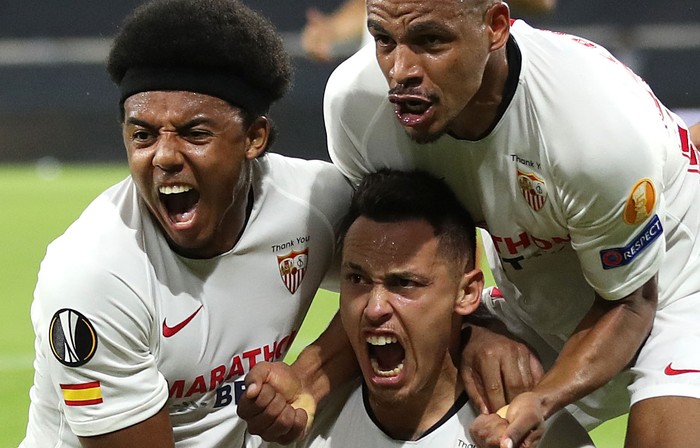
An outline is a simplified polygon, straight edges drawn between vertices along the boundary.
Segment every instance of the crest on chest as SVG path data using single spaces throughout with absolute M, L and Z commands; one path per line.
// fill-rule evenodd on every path
M 292 251 L 285 255 L 277 256 L 278 264 L 280 275 L 284 284 L 291 293 L 294 294 L 300 285 L 305 275 L 308 262 L 308 256 L 309 250 L 306 248 L 300 251 Z
M 533 172 L 527 172 L 517 168 L 517 182 L 523 197 L 529 206 L 535 211 L 541 210 L 547 200 L 548 195 L 545 182 L 543 178 Z

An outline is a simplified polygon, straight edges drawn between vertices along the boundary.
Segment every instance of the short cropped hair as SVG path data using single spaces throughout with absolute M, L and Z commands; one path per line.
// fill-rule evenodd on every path
M 384 169 L 365 176 L 355 192 L 348 212 L 342 221 L 339 243 L 341 249 L 346 234 L 353 223 L 361 216 L 383 223 L 394 223 L 412 220 L 425 220 L 433 227 L 434 235 L 440 239 L 440 250 L 447 259 L 468 263 L 468 267 L 474 267 L 476 248 L 476 230 L 473 219 L 444 180 L 420 170 L 406 172 L 396 170 Z
M 129 70 L 149 68 L 183 70 L 196 75 L 216 72 L 235 77 L 261 97 L 262 103 L 268 107 L 287 93 L 292 75 L 292 68 L 289 56 L 285 52 L 282 39 L 269 20 L 237 0 L 152 0 L 138 7 L 128 16 L 115 39 L 109 55 L 107 69 L 113 81 L 121 86 Z M 232 104 L 245 109 L 246 105 Z M 261 115 L 266 110 L 255 110 Z

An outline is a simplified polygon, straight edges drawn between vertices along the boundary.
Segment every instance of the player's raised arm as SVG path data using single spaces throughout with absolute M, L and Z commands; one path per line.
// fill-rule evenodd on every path
M 336 387 L 359 375 L 359 367 L 337 314 L 327 328 L 314 343 L 305 348 L 291 366 L 287 366 L 282 363 L 265 363 L 256 365 L 246 377 L 246 392 L 238 404 L 238 415 L 248 422 L 248 432 L 261 436 L 264 440 L 282 443 L 288 443 L 301 437 L 312 423 L 317 406 Z

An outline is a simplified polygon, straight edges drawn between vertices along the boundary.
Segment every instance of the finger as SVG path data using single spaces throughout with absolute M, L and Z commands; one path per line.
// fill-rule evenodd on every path
M 476 418 L 469 428 L 469 432 L 477 446 L 482 447 L 499 447 L 503 432 L 507 426 L 507 422 L 494 414 L 482 414 Z
M 255 365 L 246 375 L 244 379 L 245 389 L 245 396 L 253 401 L 257 396 L 261 387 L 267 380 L 270 374 L 271 367 L 269 363 L 262 362 Z
M 261 435 L 266 441 L 276 441 L 279 437 L 288 433 L 295 420 L 295 411 L 278 393 L 270 397 L 266 390 L 263 390 L 255 404 L 260 411 L 256 413 L 247 421 L 248 429 L 251 433 Z
M 482 414 L 488 414 L 490 411 L 485 396 L 485 392 L 483 386 L 474 374 L 471 368 L 466 368 L 462 370 L 461 375 L 465 388 L 470 399 Z
M 480 369 L 481 375 L 481 379 L 485 392 L 486 399 L 489 410 L 495 410 L 500 408 L 507 404 L 503 384 L 502 369 L 507 370 L 507 367 L 492 357 L 485 359 L 483 368 Z
M 276 442 L 284 445 L 289 444 L 304 437 L 306 433 L 307 423 L 307 417 L 305 412 L 298 408 L 295 412 L 293 425 L 289 429 L 286 434 L 280 436 L 276 441 Z
M 537 422 L 533 425 L 528 422 L 526 417 L 518 416 L 511 423 L 510 421 L 504 432 L 502 440 L 502 445 L 508 438 L 511 442 L 512 446 L 521 446 L 520 444 L 530 432 L 537 429 Z
M 521 444 L 520 448 L 534 448 L 538 446 L 540 441 L 542 438 L 544 431 L 543 425 L 539 425 L 537 429 L 529 432 Z
M 259 388 L 259 393 L 253 398 L 245 396 L 240 400 L 237 407 L 237 411 L 241 418 L 248 420 L 265 413 L 270 414 L 268 407 L 275 397 L 276 394 L 273 388 L 268 385 L 264 385 Z
M 544 375 L 544 369 L 540 361 L 535 354 L 531 353 L 529 357 L 530 363 L 530 372 L 532 373 L 533 381 L 533 386 L 539 383 Z
M 263 383 L 273 388 L 275 392 L 281 394 L 286 401 L 293 401 L 301 389 L 301 384 L 299 380 L 296 376 L 291 375 L 289 367 L 285 365 L 268 363 L 269 366 L 268 373 Z
M 506 367 L 502 367 L 504 394 L 506 402 L 511 402 L 515 397 L 523 392 L 531 390 L 533 381 L 529 367 L 529 356 L 520 356 L 521 352 L 513 356 L 516 357 L 515 362 L 512 366 Z
M 312 7 L 311 7 L 307 9 L 306 14 L 306 18 L 307 22 L 312 22 L 321 21 L 325 16 L 319 9 Z
M 512 439 L 508 438 L 503 438 L 505 439 L 502 439 L 500 444 L 500 448 L 513 448 L 514 445 Z

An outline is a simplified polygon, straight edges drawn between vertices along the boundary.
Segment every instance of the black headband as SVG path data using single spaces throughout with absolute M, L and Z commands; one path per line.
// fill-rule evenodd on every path
M 211 69 L 165 68 L 135 67 L 127 70 L 119 85 L 121 94 L 120 103 L 124 102 L 128 97 L 141 92 L 150 91 L 189 91 L 213 96 L 224 100 L 232 105 L 257 114 L 265 114 L 272 103 L 261 92 L 234 74 L 218 71 Z

